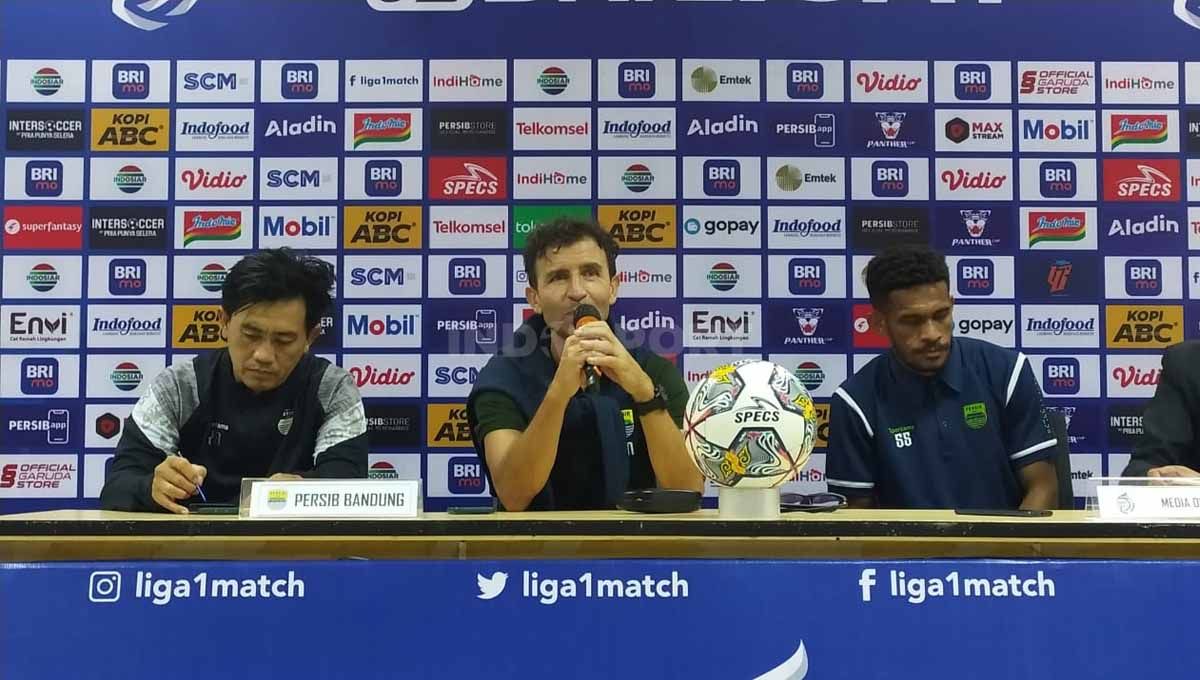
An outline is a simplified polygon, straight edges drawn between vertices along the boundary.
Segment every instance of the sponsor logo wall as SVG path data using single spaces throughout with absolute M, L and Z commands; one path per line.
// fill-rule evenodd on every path
M 49 58 L 25 41 L 0 45 L 0 82 L 4 95 L 3 230 L 0 234 L 0 419 L 5 425 L 0 454 L 66 459 L 69 485 L 23 491 L 19 502 L 94 503 L 97 474 L 86 458 L 111 452 L 134 400 L 161 368 L 222 343 L 216 317 L 221 284 L 242 254 L 284 245 L 323 256 L 337 268 L 336 306 L 324 321 L 319 351 L 349 370 L 365 397 L 374 459 L 394 474 L 388 455 L 427 480 L 428 508 L 487 491 L 473 459 L 461 406 L 479 370 L 528 314 L 522 247 L 534 225 L 559 215 L 595 217 L 621 245 L 614 326 L 627 337 L 675 360 L 693 385 L 727 357 L 774 357 L 795 370 L 825 409 L 836 384 L 887 346 L 869 327 L 862 271 L 872 254 L 895 243 L 929 243 L 947 253 L 957 333 L 1025 350 L 1048 397 L 1075 415 L 1072 433 L 1091 452 L 1120 456 L 1130 451 L 1138 405 L 1154 392 L 1162 347 L 1200 334 L 1200 252 L 1200 180 L 1200 80 L 1200 64 L 1177 61 L 1003 61 L 988 47 L 921 60 L 861 59 L 855 50 L 789 55 L 686 44 L 674 37 L 647 59 L 620 34 L 617 6 L 577 52 L 454 59 L 432 48 L 424 59 L 371 58 L 341 39 L 316 49 L 267 32 L 262 45 L 231 60 L 181 33 L 181 59 L 157 57 L 144 32 L 108 14 L 61 18 L 64 32 L 102 32 L 127 49 L 122 59 Z M 203 20 L 204 3 L 157 35 Z M 950 23 L 946 8 L 927 7 L 921 17 Z M 782 20 L 814 9 L 803 4 L 776 10 Z M 737 26 L 741 13 L 732 5 L 712 8 Z M 822 486 L 820 474 L 795 482 L 805 491 Z M 419 41 L 451 37 L 439 28 Z M 499 11 L 478 1 L 470 13 Z M 391 23 L 400 12 L 371 16 Z

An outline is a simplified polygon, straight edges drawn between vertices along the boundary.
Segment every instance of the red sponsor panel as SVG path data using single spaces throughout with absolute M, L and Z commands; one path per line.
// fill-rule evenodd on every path
M 10 250 L 33 249 L 82 249 L 83 218 L 83 210 L 81 206 L 5 206 L 3 218 L 3 247 Z
M 853 347 L 857 349 L 885 349 L 890 348 L 890 343 L 887 337 L 877 331 L 870 322 L 873 311 L 873 306 L 869 304 L 855 304 L 852 309 L 853 329 Z
M 1103 165 L 1104 193 L 1104 201 L 1137 202 L 1172 202 L 1181 200 L 1181 168 L 1180 161 L 1176 159 L 1105 159 Z
M 428 192 L 431 199 L 472 201 L 506 199 L 508 195 L 507 188 L 507 163 L 504 157 L 434 157 L 429 160 Z

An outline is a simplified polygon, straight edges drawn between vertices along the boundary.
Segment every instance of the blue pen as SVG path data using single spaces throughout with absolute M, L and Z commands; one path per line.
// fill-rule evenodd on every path
M 201 498 L 203 502 L 208 503 L 207 499 L 203 491 L 201 486 L 197 483 L 197 492 Z M 179 452 L 175 452 L 173 455 L 183 458 L 182 454 Z

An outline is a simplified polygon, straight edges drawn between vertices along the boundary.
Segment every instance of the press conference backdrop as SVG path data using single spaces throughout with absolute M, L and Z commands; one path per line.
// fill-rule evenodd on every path
M 124 417 L 157 371 L 222 343 L 215 324 L 220 285 L 230 265 L 252 249 L 287 245 L 317 253 L 338 268 L 336 307 L 315 350 L 349 369 L 366 399 L 373 477 L 423 478 L 428 509 L 487 493 L 464 420 L 463 401 L 478 370 L 527 314 L 520 249 L 534 224 L 558 214 L 593 215 L 620 241 L 620 298 L 611 318 L 631 339 L 677 359 L 691 386 L 731 357 L 767 357 L 794 369 L 827 412 L 837 385 L 885 346 L 866 326 L 867 303 L 860 273 L 873 252 L 892 243 L 926 242 L 948 252 L 956 305 L 954 333 L 1018 348 L 1028 357 L 1051 405 L 1067 414 L 1076 479 L 1120 471 L 1140 427 L 1139 407 L 1156 389 L 1161 349 L 1200 331 L 1200 211 L 1200 92 L 1196 3 L 1043 0 L 753 1 L 349 0 L 342 2 L 175 0 L 73 3 L 70 13 L 38 0 L 11 0 L 0 6 L 0 87 L 5 101 L 0 327 L 0 501 L 5 511 L 94 505 Z M 797 488 L 824 487 L 824 438 Z

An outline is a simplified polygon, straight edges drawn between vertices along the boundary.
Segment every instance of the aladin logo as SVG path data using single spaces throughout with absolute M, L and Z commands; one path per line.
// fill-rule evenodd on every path
M 808 662 L 805 644 L 801 641 L 798 648 L 794 654 L 778 666 L 758 676 L 753 680 L 803 680 L 807 674 L 808 668 Z
M 1181 20 L 1194 28 L 1200 29 L 1200 0 L 1175 0 L 1174 9 L 1175 15 Z
M 184 15 L 191 10 L 198 0 L 112 0 L 112 11 L 119 18 L 130 25 L 145 31 L 152 31 L 164 27 L 172 18 Z

